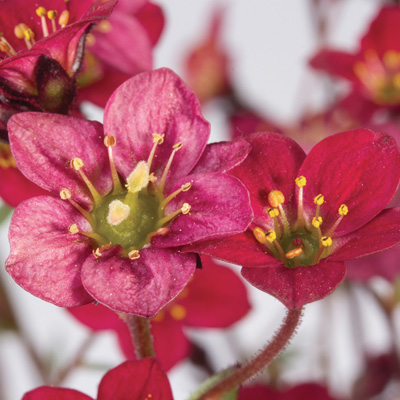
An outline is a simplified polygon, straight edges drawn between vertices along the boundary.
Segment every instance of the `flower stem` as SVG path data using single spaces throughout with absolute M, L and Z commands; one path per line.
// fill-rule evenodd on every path
M 288 310 L 286 317 L 281 327 L 272 339 L 260 353 L 216 385 L 210 389 L 199 398 L 199 400 L 218 400 L 233 390 L 237 388 L 243 383 L 258 373 L 274 359 L 286 346 L 295 332 L 301 320 L 303 308 L 301 308 L 294 310 Z
M 127 314 L 123 314 L 122 317 L 127 324 L 130 331 L 136 355 L 138 360 L 148 357 L 155 357 L 155 354 L 153 344 L 153 339 L 151 334 L 150 325 L 150 321 L 145 318 Z

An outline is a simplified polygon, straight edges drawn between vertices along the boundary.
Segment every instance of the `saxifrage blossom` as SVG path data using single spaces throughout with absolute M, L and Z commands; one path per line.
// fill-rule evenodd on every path
M 39 2 L 16 0 L 2 0 L 1 4 L 5 12 L 0 14 L 0 21 L 2 32 L 0 36 L 0 85 L 1 89 L 0 106 L 0 132 L 3 139 L 7 138 L 7 121 L 13 114 L 25 111 L 43 111 L 68 114 L 76 94 L 76 76 L 83 61 L 85 39 L 93 24 L 109 16 L 117 0 L 72 0 L 68 1 L 60 0 L 43 0 Z
M 284 136 L 267 132 L 254 134 L 247 137 L 253 148 L 246 160 L 232 171 L 248 188 L 255 217 L 249 231 L 215 243 L 187 246 L 192 251 L 199 251 L 243 266 L 242 275 L 256 287 L 276 297 L 289 308 L 296 309 L 307 303 L 321 299 L 331 293 L 345 277 L 346 266 L 344 261 L 377 252 L 392 247 L 400 241 L 400 208 L 384 209 L 395 193 L 400 179 L 400 153 L 393 137 L 362 128 L 328 137 L 317 144 L 307 156 L 297 143 Z
M 127 361 L 112 369 L 105 374 L 100 383 L 96 400 L 173 400 L 172 393 L 168 378 L 160 366 L 157 360 L 147 358 L 139 361 Z M 91 397 L 81 392 L 72 389 L 43 386 L 26 393 L 21 400 L 93 400 Z
M 250 308 L 245 285 L 235 272 L 227 267 L 218 264 L 208 257 L 201 257 L 203 268 L 196 271 L 192 279 L 182 292 L 151 320 L 151 330 L 154 341 L 155 352 L 162 365 L 167 371 L 177 363 L 190 355 L 192 349 L 192 345 L 184 330 L 185 327 L 205 328 L 225 328 L 237 322 L 246 315 Z M 125 322 L 109 309 L 100 305 L 89 304 L 84 306 L 67 309 L 71 314 L 82 323 L 95 331 L 108 330 L 114 330 L 118 337 L 120 347 L 128 359 L 134 358 L 134 350 L 131 335 Z
M 13 116 L 9 123 L 11 148 L 18 167 L 31 181 L 54 194 L 29 199 L 19 205 L 13 215 L 9 235 L 11 251 L 5 267 L 18 284 L 34 295 L 58 305 L 68 307 L 85 304 L 95 300 L 117 311 L 151 318 L 185 287 L 196 267 L 196 254 L 181 254 L 180 247 L 191 243 L 236 234 L 246 229 L 253 218 L 247 191 L 239 180 L 223 172 L 241 162 L 250 149 L 247 142 L 222 143 L 206 146 L 209 135 L 209 123 L 202 117 L 198 100 L 181 79 L 170 70 L 161 69 L 152 72 L 139 74 L 120 86 L 110 99 L 105 110 L 104 127 L 99 123 L 55 114 L 23 113 Z

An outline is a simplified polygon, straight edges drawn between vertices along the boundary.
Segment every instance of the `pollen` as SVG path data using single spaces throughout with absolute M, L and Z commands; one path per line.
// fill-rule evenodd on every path
M 323 204 L 325 200 L 324 201 L 324 196 L 321 194 L 317 195 L 314 199 L 314 203 L 318 205 L 322 205 Z
M 312 224 L 315 228 L 319 228 L 323 221 L 321 217 L 320 216 L 318 217 L 314 217 L 312 220 Z
M 107 147 L 114 147 L 116 144 L 116 140 L 115 136 L 111 135 L 106 135 L 104 139 L 104 145 Z
M 272 190 L 268 195 L 268 201 L 271 206 L 271 207 L 275 208 L 284 203 L 285 199 L 285 198 L 282 192 L 278 190 Z
M 181 209 L 182 214 L 188 214 L 190 212 L 191 208 L 190 204 L 188 203 L 184 203 Z
M 41 17 L 45 16 L 47 12 L 45 8 L 41 6 L 36 9 L 36 14 L 40 17 Z
M 285 257 L 288 259 L 292 259 L 296 257 L 301 255 L 303 252 L 302 248 L 296 248 L 289 251 L 285 254 Z
M 75 158 L 70 161 L 70 166 L 76 170 L 77 171 L 84 166 L 82 159 L 78 158 Z
M 347 215 L 349 210 L 348 211 L 348 207 L 344 204 L 342 204 L 339 208 L 338 212 L 339 214 L 339 215 L 343 216 Z
M 330 247 L 331 246 L 333 242 L 331 237 L 327 236 L 323 236 L 321 239 L 321 242 L 322 246 L 326 247 Z
M 67 200 L 71 198 L 71 194 L 69 190 L 65 188 L 63 188 L 62 190 L 61 188 L 60 194 L 60 198 L 63 200 Z
M 299 176 L 301 177 L 297 177 L 295 180 L 296 185 L 300 188 L 306 186 L 306 184 L 307 182 L 305 177 L 303 176 Z
M 266 232 L 265 236 L 267 241 L 271 242 L 271 243 L 275 241 L 277 237 L 276 232 L 274 230 L 270 230 Z
M 279 210 L 276 208 L 268 208 L 267 211 L 268 215 L 273 218 L 279 216 Z
M 255 229 L 254 227 L 253 234 L 254 236 L 259 243 L 264 244 L 266 241 L 266 235 L 264 231 L 261 228 L 257 227 Z
M 141 251 L 133 249 L 135 250 L 131 250 L 128 254 L 128 257 L 133 260 L 140 258 L 140 252 Z
M 107 222 L 111 225 L 115 226 L 119 224 L 127 219 L 130 213 L 130 207 L 119 200 L 113 200 L 109 205 L 109 212 L 107 218 Z
M 135 167 L 127 179 L 127 186 L 130 193 L 136 193 L 147 186 L 149 181 L 149 168 L 147 162 L 141 160 Z

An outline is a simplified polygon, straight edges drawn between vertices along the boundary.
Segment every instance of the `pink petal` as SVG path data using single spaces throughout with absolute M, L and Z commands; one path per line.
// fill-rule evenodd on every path
M 135 16 L 140 22 L 146 30 L 150 40 L 153 46 L 156 45 L 163 31 L 165 23 L 165 19 L 163 11 L 161 7 L 156 4 L 149 2 L 147 2 L 144 6 L 139 9 Z
M 46 386 L 42 386 L 27 393 L 23 396 L 22 400 L 93 400 L 92 398 L 82 393 L 72 389 L 60 388 Z
M 304 162 L 298 174 L 306 177 L 308 183 L 304 188 L 304 207 L 310 221 L 315 213 L 314 197 L 321 193 L 324 197 L 326 202 L 321 206 L 320 214 L 323 220 L 322 230 L 324 234 L 339 218 L 338 210 L 341 204 L 346 204 L 349 210 L 348 214 L 343 218 L 335 232 L 335 236 L 342 235 L 356 230 L 370 220 L 386 206 L 394 195 L 400 179 L 400 152 L 393 138 L 383 133 L 378 133 L 365 129 L 357 129 L 352 131 L 340 133 L 326 138 L 317 144 L 311 151 Z
M 164 68 L 158 70 L 142 73 L 132 78 L 119 87 L 110 98 L 106 107 L 104 119 L 105 132 L 116 136 L 117 144 L 114 148 L 115 159 L 120 169 L 127 177 L 138 161 L 147 159 L 153 146 L 153 133 L 165 134 L 164 144 L 158 146 L 151 171 L 160 177 L 171 154 L 173 145 L 180 142 L 184 145 L 176 154 L 168 175 L 167 185 L 179 177 L 186 175 L 191 171 L 203 152 L 209 136 L 209 124 L 202 116 L 199 104 L 193 93 L 175 73 L 168 69 Z
M 385 209 L 368 223 L 357 230 L 334 240 L 335 247 L 333 253 L 328 259 L 332 261 L 344 261 L 372 254 L 392 247 L 400 242 L 400 208 Z
M 84 261 L 93 250 L 82 235 L 71 235 L 68 231 L 68 226 L 74 223 L 82 230 L 87 231 L 91 228 L 85 219 L 69 204 L 49 196 L 40 196 L 25 201 L 17 207 L 12 218 L 9 234 L 11 251 L 6 263 L 6 268 L 8 272 L 19 285 L 32 294 L 44 300 L 63 307 L 70 307 L 85 304 L 93 300 L 83 287 L 80 276 L 81 268 Z
M 105 253 L 98 259 L 91 255 L 86 260 L 82 269 L 82 280 L 86 290 L 99 302 L 116 311 L 151 318 L 184 288 L 195 270 L 196 264 L 195 256 L 191 254 L 180 254 L 180 252 L 167 249 L 146 248 L 140 251 L 140 258 L 135 260 L 120 256 L 120 249 L 117 247 Z
M 334 291 L 334 290 L 344 279 L 346 272 L 346 265 L 342 262 L 323 262 L 316 265 L 307 267 L 287 268 L 282 265 L 274 267 L 271 266 L 263 268 L 243 268 L 241 272 L 244 278 L 257 288 L 273 296 L 282 302 L 286 306 L 291 309 L 295 309 L 299 308 L 305 304 L 322 299 Z
M 298 174 L 298 170 L 305 157 L 304 151 L 291 139 L 279 134 L 267 132 L 259 132 L 245 137 L 251 144 L 253 148 L 248 157 L 238 166 L 231 173 L 239 178 L 249 190 L 250 194 L 251 203 L 255 216 L 254 223 L 263 227 L 272 226 L 273 222 L 271 218 L 265 213 L 265 208 L 270 206 L 267 198 L 270 191 L 275 190 L 279 190 L 285 195 L 285 210 L 288 214 L 288 219 L 292 218 L 296 208 L 293 195 L 294 187 L 294 181 Z
M 180 215 L 173 220 L 166 235 L 157 235 L 152 240 L 153 245 L 163 247 L 180 246 L 203 240 L 207 240 L 236 234 L 245 231 L 252 219 L 252 211 L 249 204 L 248 194 L 242 183 L 235 178 L 227 174 L 209 173 L 188 176 L 179 180 L 171 190 L 172 192 L 188 181 L 193 185 L 188 191 L 181 193 L 168 204 L 165 211 L 167 215 L 182 207 L 183 203 L 188 203 L 191 207 L 189 214 Z
M 111 190 L 111 178 L 107 150 L 103 143 L 103 133 L 101 124 L 94 121 L 87 121 L 61 115 L 40 113 L 20 113 L 12 117 L 8 125 L 10 136 L 10 146 L 18 167 L 25 176 L 41 187 L 59 196 L 60 190 L 66 188 L 70 191 L 74 200 L 87 206 L 91 205 L 93 200 L 79 173 L 69 166 L 69 162 L 76 157 L 82 158 L 84 165 L 83 170 L 99 192 L 104 194 Z
M 200 159 L 194 168 L 191 173 L 195 174 L 203 172 L 226 172 L 238 165 L 246 158 L 250 151 L 251 147 L 249 143 L 241 137 L 232 142 L 223 142 L 208 144 Z
M 136 400 L 141 400 L 147 397 L 157 400 L 173 400 L 171 389 L 167 376 L 160 366 L 157 360 L 149 358 L 138 361 L 127 361 L 106 373 L 99 385 L 97 400 L 125 400 L 129 399 Z

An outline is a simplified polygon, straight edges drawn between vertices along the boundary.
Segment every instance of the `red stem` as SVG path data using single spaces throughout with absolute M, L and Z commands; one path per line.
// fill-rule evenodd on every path
M 147 318 L 139 317 L 134 315 L 124 314 L 122 317 L 127 324 L 130 331 L 136 355 L 138 360 L 148 357 L 155 357 L 155 354 L 153 344 L 153 339 L 151 333 L 150 326 L 150 322 Z

